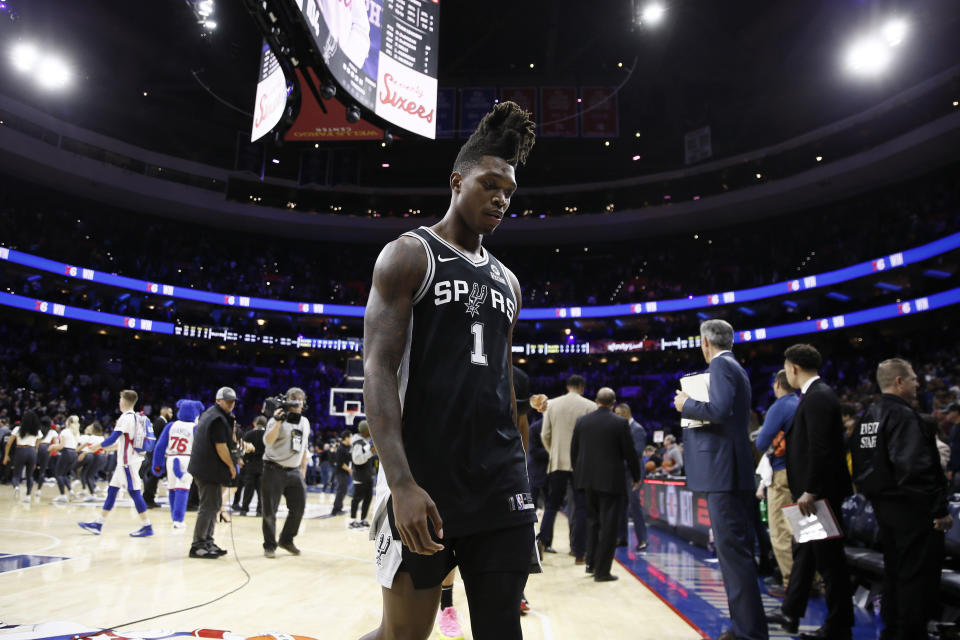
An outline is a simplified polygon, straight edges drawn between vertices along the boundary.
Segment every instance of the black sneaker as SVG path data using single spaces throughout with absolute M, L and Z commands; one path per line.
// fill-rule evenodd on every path
M 295 546 L 293 542 L 288 543 L 282 543 L 277 546 L 287 551 L 291 554 L 297 556 L 301 554 L 301 551 Z
M 359 524 L 360 524 L 361 527 L 368 528 L 371 526 L 369 522 L 365 520 L 361 520 Z
M 213 543 L 208 544 L 208 549 L 215 553 L 219 556 L 227 555 L 227 550 L 219 547 Z
M 205 547 L 191 547 L 189 554 L 189 558 L 195 558 L 216 559 L 221 556 L 214 550 L 204 546 Z

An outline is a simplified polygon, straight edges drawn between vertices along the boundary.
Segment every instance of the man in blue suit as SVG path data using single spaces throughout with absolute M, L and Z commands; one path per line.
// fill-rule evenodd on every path
M 705 422 L 703 426 L 684 429 L 684 466 L 687 476 L 687 487 L 693 491 L 705 492 L 720 567 L 728 599 L 732 629 L 722 634 L 718 640 L 767 640 L 769 636 L 761 599 L 753 553 L 755 539 L 752 525 L 754 518 L 754 465 L 748 430 L 751 402 L 751 388 L 748 377 L 730 350 L 733 344 L 733 327 L 723 320 L 713 319 L 703 323 L 700 328 L 702 352 L 709 367 L 709 398 L 706 402 L 694 400 L 680 390 L 673 403 L 684 418 Z

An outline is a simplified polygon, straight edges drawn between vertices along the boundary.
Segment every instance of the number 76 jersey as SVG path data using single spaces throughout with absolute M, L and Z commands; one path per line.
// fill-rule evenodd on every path
M 536 521 L 523 499 L 529 492 L 522 441 L 514 421 L 510 377 L 512 369 L 509 338 L 518 305 L 507 268 L 483 248 L 475 260 L 425 226 L 403 235 L 418 240 L 427 254 L 427 272 L 415 294 L 406 351 L 399 372 L 404 449 L 415 480 L 437 504 L 446 537 L 457 537 Z
M 177 420 L 170 427 L 166 452 L 166 457 L 182 457 L 187 458 L 191 455 L 196 423 Z M 186 459 L 181 464 L 186 470 Z

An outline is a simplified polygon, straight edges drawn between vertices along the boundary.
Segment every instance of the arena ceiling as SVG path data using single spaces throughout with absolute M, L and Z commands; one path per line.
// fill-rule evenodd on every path
M 600 2 L 496 1 L 472 2 L 448 0 L 441 6 L 440 86 L 619 84 L 632 72 L 619 97 L 621 134 L 606 148 L 597 140 L 541 140 L 530 159 L 530 181 L 539 184 L 621 177 L 682 167 L 682 140 L 686 131 L 710 124 L 715 157 L 724 157 L 776 142 L 860 111 L 933 74 L 960 63 L 960 5 L 954 0 L 921 0 L 905 3 L 858 0 L 807 0 L 802 2 L 747 0 L 732 3 L 674 0 L 666 2 L 667 17 L 656 29 L 635 24 L 636 3 L 626 0 Z M 58 92 L 40 90 L 6 64 L 0 65 L 0 91 L 73 123 L 148 148 L 231 168 L 238 131 L 248 132 L 254 94 L 261 37 L 241 1 L 216 0 L 217 29 L 206 35 L 186 0 L 113 1 L 5 0 L 10 20 L 0 20 L 0 42 L 5 44 L 28 38 L 59 51 L 69 59 L 75 75 L 71 88 Z M 852 77 L 842 69 L 843 50 L 853 36 L 893 16 L 903 16 L 910 30 L 888 74 L 869 80 Z M 415 166 L 426 178 L 410 178 L 416 187 L 444 179 L 458 144 L 409 138 L 384 151 L 376 142 L 361 145 L 363 155 L 389 154 L 394 166 Z M 566 153 L 585 159 L 579 176 L 537 171 L 538 159 Z M 275 153 L 295 157 L 299 150 L 286 148 Z M 292 170 L 293 163 L 283 163 L 276 171 Z

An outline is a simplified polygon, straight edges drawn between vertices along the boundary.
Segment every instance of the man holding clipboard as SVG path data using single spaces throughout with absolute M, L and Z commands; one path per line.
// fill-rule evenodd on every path
M 825 500 L 835 518 L 840 513 L 843 500 L 852 493 L 851 482 L 846 464 L 840 403 L 835 393 L 817 374 L 823 358 L 812 345 L 796 344 L 785 350 L 785 368 L 789 385 L 801 390 L 802 395 L 791 428 L 786 437 L 786 464 L 788 484 L 801 514 L 805 516 L 818 515 L 822 521 L 833 524 L 828 517 L 829 513 L 817 501 Z M 787 632 L 796 633 L 799 618 L 804 615 L 815 572 L 819 572 L 824 580 L 828 612 L 822 628 L 810 633 L 801 633 L 799 638 L 825 638 L 833 640 L 849 640 L 854 622 L 851 591 L 841 529 L 837 525 L 836 535 L 820 539 L 799 540 L 794 553 L 794 564 L 784 601 L 780 608 L 768 612 L 767 620 L 779 623 Z
M 755 536 L 752 524 L 754 520 L 754 468 L 748 428 L 751 403 L 751 387 L 746 373 L 731 352 L 734 328 L 724 320 L 714 319 L 703 323 L 700 328 L 702 352 L 709 366 L 707 373 L 684 378 L 674 400 L 675 409 L 681 413 L 684 438 L 684 467 L 687 477 L 687 489 L 706 493 L 708 509 L 731 616 L 732 630 L 721 635 L 719 640 L 768 640 L 768 627 L 764 616 L 753 553 Z

